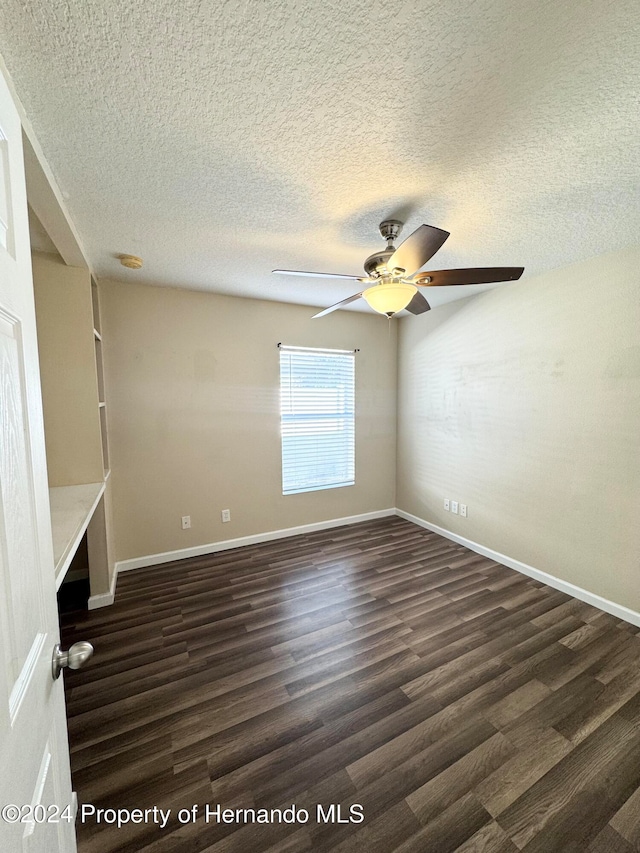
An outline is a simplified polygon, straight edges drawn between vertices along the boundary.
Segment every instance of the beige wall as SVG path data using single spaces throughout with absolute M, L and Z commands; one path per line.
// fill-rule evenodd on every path
M 116 560 L 123 560 L 392 507 L 395 503 L 396 334 L 383 317 L 342 311 L 320 320 L 311 320 L 313 308 L 111 281 L 100 281 L 100 290 L 108 407 Z M 356 486 L 283 497 L 281 493 L 278 343 L 361 350 L 356 357 Z M 181 531 L 180 518 L 190 514 L 193 528 Z M 231 509 L 231 523 L 221 523 L 221 509 Z
M 88 270 L 67 266 L 59 255 L 34 253 L 32 257 L 39 354 L 49 483 L 51 487 L 97 482 L 103 480 L 103 472 L 90 281 Z
M 401 509 L 620 604 L 640 612 L 640 274 L 640 249 L 629 249 L 509 285 L 401 322 L 399 348 L 397 505 Z M 444 496 L 468 504 L 470 516 L 466 520 L 443 510 Z

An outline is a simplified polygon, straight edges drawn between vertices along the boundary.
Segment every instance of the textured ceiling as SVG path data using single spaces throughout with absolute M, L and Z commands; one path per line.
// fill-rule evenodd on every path
M 3 0 L 0 12 L 0 51 L 98 275 L 314 305 L 327 305 L 354 292 L 353 283 L 271 276 L 270 269 L 278 267 L 361 274 L 364 257 L 383 245 L 376 226 L 390 215 L 407 221 L 403 237 L 424 221 L 450 231 L 451 237 L 429 266 L 436 269 L 463 266 L 525 265 L 525 276 L 638 242 L 640 182 L 640 4 L 635 0 L 530 0 L 397 0 L 305 0 L 206 2 L 202 0 Z M 141 255 L 146 265 L 138 274 L 125 271 L 114 258 L 121 251 Z M 474 288 L 450 288 L 428 293 L 433 305 L 471 292 Z

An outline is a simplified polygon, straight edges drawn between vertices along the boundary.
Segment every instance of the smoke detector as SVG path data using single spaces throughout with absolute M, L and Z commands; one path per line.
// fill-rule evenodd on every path
M 143 261 L 140 257 L 128 254 L 123 254 L 118 256 L 121 264 L 122 265 L 127 268 L 136 270 L 142 268 L 143 264 Z

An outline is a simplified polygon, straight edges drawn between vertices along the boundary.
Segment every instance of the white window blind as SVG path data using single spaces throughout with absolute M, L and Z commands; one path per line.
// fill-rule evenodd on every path
M 355 357 L 353 352 L 287 347 L 280 345 L 281 427 L 282 451 L 283 495 L 293 493 L 353 485 L 355 480 L 355 440 L 354 389 Z

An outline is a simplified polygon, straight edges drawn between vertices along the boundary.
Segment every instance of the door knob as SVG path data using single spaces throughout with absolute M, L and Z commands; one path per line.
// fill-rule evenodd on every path
M 80 669 L 93 654 L 94 650 L 93 646 L 88 641 L 80 641 L 75 643 L 66 651 L 62 650 L 60 644 L 55 644 L 52 659 L 52 676 L 55 681 L 58 678 L 62 669 L 68 666 L 72 669 Z

